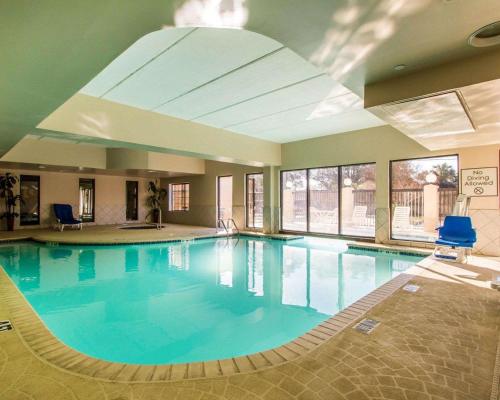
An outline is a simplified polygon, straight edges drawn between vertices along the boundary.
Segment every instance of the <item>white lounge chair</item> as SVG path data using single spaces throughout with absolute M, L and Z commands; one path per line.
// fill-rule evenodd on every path
M 395 206 L 394 209 L 393 215 L 392 228 L 395 229 L 407 230 L 411 229 L 410 218 L 410 214 L 411 210 L 410 206 Z
M 366 218 L 367 210 L 367 206 L 355 206 L 353 210 L 352 221 L 353 225 L 363 226 L 368 225 L 367 216 Z

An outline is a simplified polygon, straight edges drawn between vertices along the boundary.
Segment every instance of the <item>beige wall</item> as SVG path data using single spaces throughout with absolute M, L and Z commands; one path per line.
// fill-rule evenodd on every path
M 173 183 L 186 182 L 190 183 L 190 207 L 189 211 L 180 211 L 170 212 L 166 210 L 166 203 L 163 214 L 165 222 L 214 227 L 216 224 L 216 188 L 217 176 L 225 176 L 229 175 L 233 176 L 233 217 L 237 225 L 240 229 L 245 226 L 245 174 L 259 172 L 263 172 L 263 168 L 246 166 L 228 163 L 212 161 L 206 161 L 206 174 L 202 175 L 167 179 L 162 179 L 161 183 L 163 188 L 168 188 L 168 184 Z
M 144 222 L 148 210 L 145 204 L 147 193 L 147 186 L 148 180 L 144 178 L 116 176 L 68 173 L 34 171 L 30 170 L 18 170 L 10 169 L 6 171 L 1 169 L 0 173 L 10 172 L 18 176 L 23 175 L 40 175 L 40 226 L 32 226 L 20 227 L 18 217 L 16 221 L 16 229 L 52 226 L 55 222 L 52 209 L 53 203 L 65 203 L 73 205 L 74 217 L 78 217 L 79 197 L 79 178 L 90 178 L 95 179 L 95 224 L 114 224 L 126 222 L 126 180 L 139 181 L 139 221 Z M 0 229 L 5 229 L 5 222 L 0 221 Z M 3 211 L 3 203 L 0 203 L 0 207 Z M 20 189 L 16 188 L 16 193 Z
M 236 162 L 251 165 L 279 165 L 281 161 L 280 150 L 281 146 L 277 143 L 229 132 L 225 130 L 128 106 L 110 101 L 81 94 L 76 94 L 38 125 L 38 128 L 59 132 L 66 132 L 87 137 L 93 140 L 116 141 L 136 149 L 166 149 L 175 154 L 215 160 Z
M 106 149 L 98 146 L 85 144 L 67 143 L 46 139 L 41 140 L 30 137 L 25 137 L 20 141 L 7 153 L 0 159 L 1 161 L 21 163 L 51 165 L 84 167 L 88 168 L 105 169 L 107 164 Z
M 282 148 L 282 170 L 310 167 L 331 166 L 347 164 L 370 162 L 376 162 L 376 182 L 377 234 L 376 239 L 379 243 L 388 241 L 389 233 L 389 161 L 392 160 L 452 154 L 459 154 L 459 168 L 486 167 L 499 167 L 499 145 L 453 149 L 445 151 L 431 152 L 390 126 L 374 128 L 284 144 Z M 471 204 L 471 214 L 475 226 L 478 230 L 478 249 L 485 254 L 500 255 L 500 230 L 499 197 L 488 197 L 486 198 L 473 198 Z

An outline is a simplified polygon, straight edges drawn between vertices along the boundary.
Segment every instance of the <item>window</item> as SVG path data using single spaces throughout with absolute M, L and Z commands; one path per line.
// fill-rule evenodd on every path
M 189 211 L 189 183 L 179 183 L 177 184 L 169 184 L 169 211 Z
M 458 155 L 391 161 L 390 165 L 391 209 L 391 239 L 434 242 L 437 235 L 435 228 L 440 225 L 445 216 L 452 213 L 454 205 L 458 192 Z
M 281 187 L 282 229 L 293 231 L 308 231 L 307 222 L 307 170 L 296 170 L 294 171 L 283 171 L 281 174 Z
M 309 228 L 310 232 L 337 234 L 339 233 L 338 226 L 338 167 L 331 168 L 321 168 L 309 170 Z
M 349 236 L 375 237 L 375 194 L 376 190 L 375 177 L 375 164 L 358 164 L 360 165 L 341 166 L 341 182 L 342 186 L 341 193 L 341 234 Z
M 246 225 L 250 228 L 262 228 L 263 226 L 263 173 L 246 174 Z
M 340 234 L 350 236 L 375 237 L 375 163 L 334 167 L 328 167 L 281 172 L 281 226 L 283 230 L 330 234 Z
M 138 181 L 126 181 L 126 220 L 130 221 L 131 220 L 138 220 Z
M 79 213 L 81 218 L 83 222 L 95 222 L 95 180 L 93 179 L 80 178 L 79 183 Z
M 217 220 L 222 219 L 226 221 L 232 218 L 232 197 L 233 193 L 232 176 L 218 176 L 217 179 Z
M 27 225 L 40 225 L 40 176 L 24 175 L 20 175 L 20 192 L 23 201 L 20 204 L 20 225 L 24 226 Z

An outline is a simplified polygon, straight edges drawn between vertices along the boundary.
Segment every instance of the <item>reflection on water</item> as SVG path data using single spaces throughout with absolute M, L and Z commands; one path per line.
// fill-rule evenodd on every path
M 155 245 L 50 247 L 34 243 L 14 244 L 0 247 L 0 263 L 54 333 L 68 345 L 89 355 L 114 361 L 148 364 L 195 361 L 231 357 L 276 347 L 300 335 L 403 271 L 417 261 L 416 257 L 348 251 L 343 242 L 323 239 L 309 239 L 286 242 L 243 238 L 239 239 L 218 239 Z

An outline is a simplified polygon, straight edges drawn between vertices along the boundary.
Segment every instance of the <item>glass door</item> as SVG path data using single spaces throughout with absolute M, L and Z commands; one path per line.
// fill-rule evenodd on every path
M 219 176 L 217 179 L 217 220 L 223 219 L 225 222 L 232 218 L 232 201 L 233 187 L 232 176 Z

